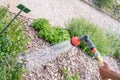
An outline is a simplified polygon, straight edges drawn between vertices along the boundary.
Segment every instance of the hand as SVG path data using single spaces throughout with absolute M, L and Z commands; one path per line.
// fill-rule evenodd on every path
M 101 76 L 103 79 L 107 79 L 111 78 L 112 74 L 110 73 L 114 70 L 105 62 L 104 61 L 104 66 L 100 67 L 99 71 L 101 75 Z

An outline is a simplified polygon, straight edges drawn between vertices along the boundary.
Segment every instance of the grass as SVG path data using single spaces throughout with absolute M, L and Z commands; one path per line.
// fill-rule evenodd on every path
M 27 50 L 27 48 L 26 47 L 29 41 L 29 39 L 27 35 L 25 33 L 24 25 L 22 24 L 24 24 L 20 18 L 17 18 L 4 33 L 0 34 L 0 80 L 23 80 L 22 73 L 23 75 L 23 70 L 25 66 L 24 67 L 25 62 L 24 61 L 20 63 L 17 60 L 18 55 L 23 52 Z M 3 29 L 9 22 L 13 16 L 11 16 L 5 7 L 0 7 L 0 11 L 1 9 L 0 14 L 1 15 L 0 18 L 1 22 L 0 23 L 0 31 L 4 30 Z
M 97 4 L 95 5 L 101 8 L 108 8 L 106 7 L 112 8 L 112 7 L 115 1 L 116 3 L 116 0 L 115 0 L 96 0 L 95 4 Z
M 115 56 L 115 57 L 120 59 L 120 32 L 113 32 L 109 31 L 107 35 L 109 38 L 110 41 L 111 39 L 111 47 L 112 53 L 111 54 Z

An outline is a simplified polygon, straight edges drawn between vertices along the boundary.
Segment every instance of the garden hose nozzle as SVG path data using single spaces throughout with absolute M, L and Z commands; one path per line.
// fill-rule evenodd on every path
M 72 37 L 71 42 L 72 45 L 77 47 L 80 43 L 80 38 L 78 37 Z
M 97 49 L 96 49 L 94 44 L 93 43 L 90 39 L 89 36 L 85 35 L 85 36 L 78 38 L 80 37 L 72 37 L 71 42 L 72 45 L 74 46 L 78 46 L 80 43 L 80 41 L 85 41 L 91 50 L 95 57 L 95 59 L 96 57 L 102 66 L 103 66 L 103 60 L 100 54 Z

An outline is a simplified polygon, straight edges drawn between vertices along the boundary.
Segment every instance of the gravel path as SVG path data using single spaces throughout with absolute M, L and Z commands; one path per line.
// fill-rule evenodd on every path
M 13 1 L 8 0 L 4 1 L 5 0 L 0 0 L 0 4 L 3 5 L 11 4 L 10 5 L 10 11 L 16 12 L 17 11 L 18 11 L 15 6 L 19 4 L 19 3 L 23 3 L 26 6 L 31 9 L 31 13 L 26 16 L 34 18 L 44 17 L 48 19 L 49 19 L 53 26 L 54 25 L 60 25 L 61 27 L 65 27 L 64 23 L 69 21 L 72 18 L 78 18 L 82 17 L 104 28 L 104 29 L 109 28 L 111 30 L 116 30 L 118 31 L 120 27 L 120 23 L 119 22 L 115 20 L 103 13 L 102 13 L 94 8 L 88 5 L 82 1 L 80 0 L 27 0 L 29 1 L 21 0 L 11 0 Z

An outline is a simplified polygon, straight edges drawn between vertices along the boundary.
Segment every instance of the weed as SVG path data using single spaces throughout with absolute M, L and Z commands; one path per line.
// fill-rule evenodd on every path
M 78 73 L 76 73 L 71 76 L 68 74 L 68 68 L 66 67 L 64 67 L 60 70 L 62 71 L 62 75 L 63 75 L 65 80 L 80 80 L 80 77 Z

